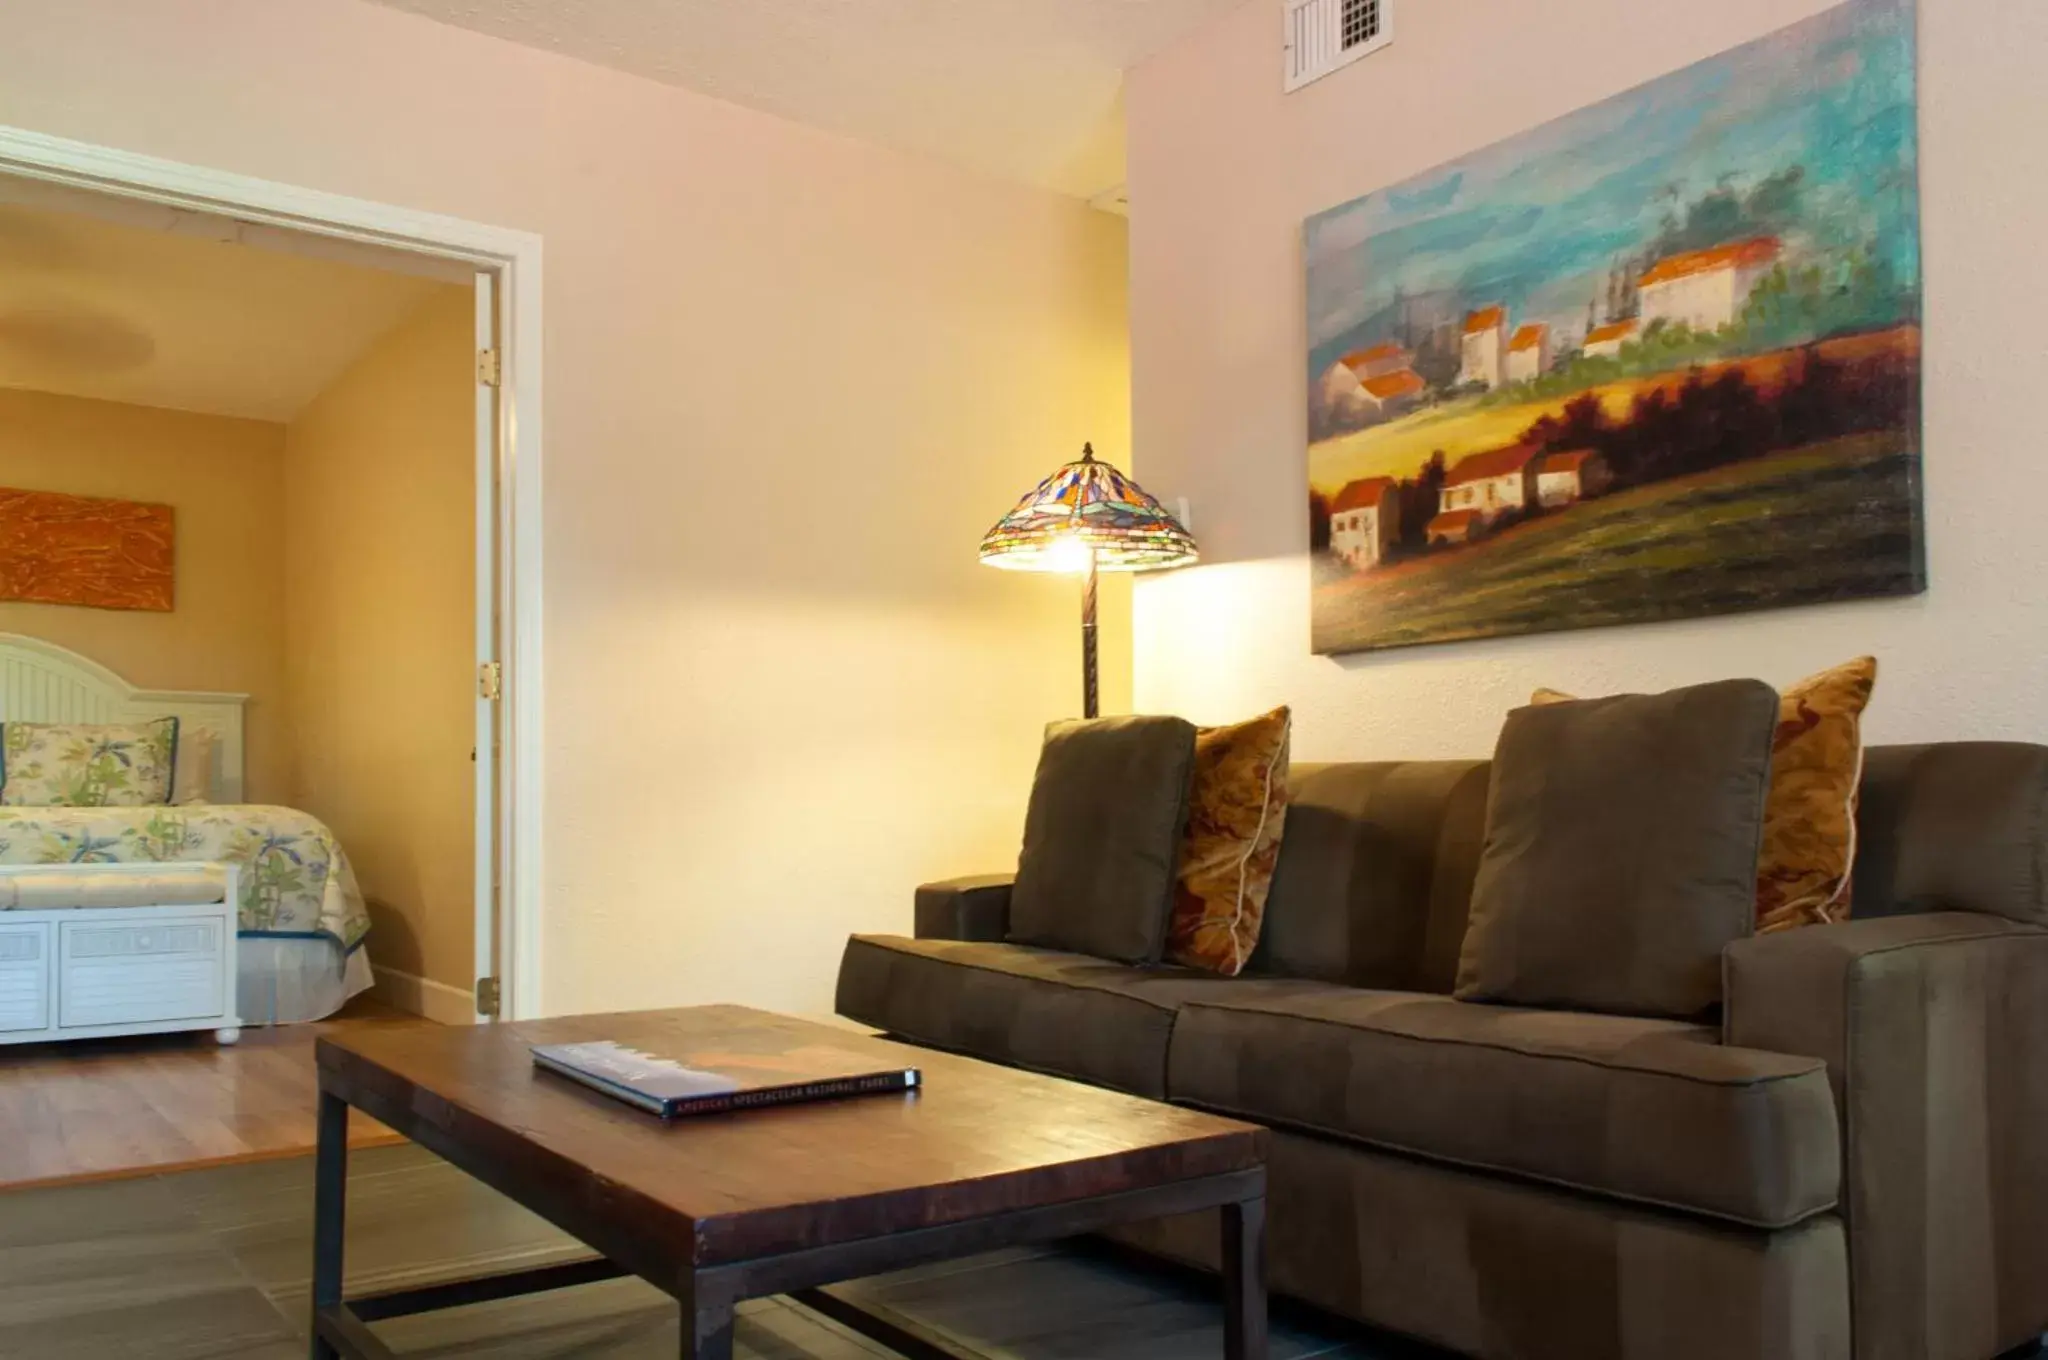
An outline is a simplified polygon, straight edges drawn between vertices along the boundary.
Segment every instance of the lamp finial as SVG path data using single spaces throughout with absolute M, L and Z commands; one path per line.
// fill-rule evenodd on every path
M 1092 447 L 1092 441 L 1084 441 L 1083 457 L 1082 462 L 1094 462 L 1094 457 Z

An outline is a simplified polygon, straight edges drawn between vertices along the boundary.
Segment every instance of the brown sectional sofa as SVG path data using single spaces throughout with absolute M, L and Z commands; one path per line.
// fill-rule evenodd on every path
M 2038 1337 L 2048 1313 L 2048 749 L 2019 744 L 1958 743 L 1867 752 L 1852 921 L 1743 940 L 1725 952 L 1722 1012 L 1699 1023 L 1473 1004 L 1449 997 L 1484 830 L 1488 769 L 1483 761 L 1301 766 L 1259 950 L 1245 976 L 1231 980 L 1171 967 L 1135 967 L 1005 942 L 1008 879 L 964 880 L 918 890 L 915 938 L 859 935 L 848 943 L 837 988 L 840 1012 L 911 1041 L 1260 1121 L 1272 1127 L 1270 1272 L 1277 1291 L 1483 1358 L 1583 1360 L 1983 1360 Z M 1213 1225 L 1168 1219 L 1127 1234 L 1137 1246 L 1212 1265 Z

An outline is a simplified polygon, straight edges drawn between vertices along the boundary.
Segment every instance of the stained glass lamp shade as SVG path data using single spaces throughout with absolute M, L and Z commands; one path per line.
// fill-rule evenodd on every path
M 1192 536 L 1159 502 L 1113 465 L 1095 459 L 1091 445 L 1085 445 L 1081 459 L 1066 464 L 1031 491 L 982 538 L 980 561 L 1003 569 L 1082 574 L 1085 578 L 1083 601 L 1084 710 L 1091 719 L 1098 713 L 1096 646 L 1096 576 L 1098 571 L 1142 571 L 1190 564 L 1198 559 Z

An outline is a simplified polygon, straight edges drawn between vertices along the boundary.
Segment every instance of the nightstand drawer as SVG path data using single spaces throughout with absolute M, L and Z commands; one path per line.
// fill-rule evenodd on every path
M 59 949 L 59 1025 L 66 1028 L 207 1018 L 222 1013 L 224 922 L 217 917 L 157 919 L 134 923 L 105 921 L 62 924 Z

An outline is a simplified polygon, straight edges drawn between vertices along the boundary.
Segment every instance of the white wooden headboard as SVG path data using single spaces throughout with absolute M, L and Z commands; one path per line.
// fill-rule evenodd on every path
M 221 803 L 243 802 L 244 712 L 247 694 L 138 689 L 102 665 L 56 644 L 22 635 L 0 632 L 0 722 L 21 721 L 100 723 L 143 721 L 170 716 L 179 718 L 181 731 L 205 730 L 216 734 L 217 767 L 213 772 L 213 799 Z

